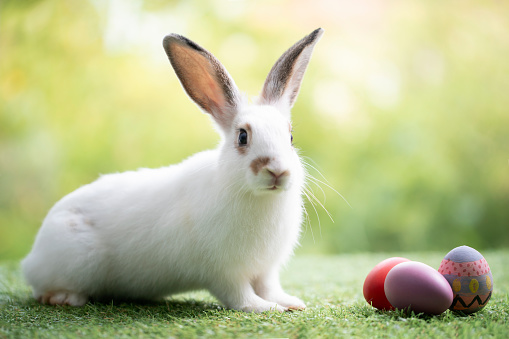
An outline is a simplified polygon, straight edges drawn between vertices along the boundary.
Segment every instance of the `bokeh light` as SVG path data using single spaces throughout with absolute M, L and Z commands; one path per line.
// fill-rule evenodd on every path
M 187 98 L 169 64 L 160 42 L 168 32 L 182 33 L 211 51 L 227 68 L 240 88 L 251 96 L 257 95 L 271 66 L 285 49 L 319 26 L 326 30 L 314 53 L 293 112 L 295 143 L 310 166 L 310 173 L 325 183 L 313 190 L 334 219 L 333 223 L 319 205 L 316 210 L 308 203 L 309 222 L 304 225 L 300 253 L 417 250 L 446 250 L 465 244 L 479 249 L 509 247 L 509 62 L 509 4 L 498 2 L 423 1 L 243 0 L 186 1 L 58 0 L 21 1 L 3 0 L 0 5 L 0 258 L 19 259 L 27 253 L 46 213 L 58 199 L 101 174 L 176 163 L 198 151 L 215 147 L 219 139 L 208 118 Z M 326 185 L 338 190 L 345 200 Z

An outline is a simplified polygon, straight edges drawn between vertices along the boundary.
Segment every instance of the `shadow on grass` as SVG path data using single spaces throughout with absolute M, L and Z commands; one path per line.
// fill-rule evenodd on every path
M 423 321 L 429 323 L 437 320 L 445 322 L 463 318 L 464 319 L 473 319 L 479 316 L 482 317 L 489 315 L 489 311 L 481 310 L 475 313 L 466 314 L 462 312 L 454 312 L 449 310 L 437 315 L 433 315 L 422 313 L 416 313 L 413 311 L 405 309 L 387 310 L 387 311 L 370 308 L 365 308 L 358 311 L 358 314 L 366 318 L 373 317 L 379 317 L 388 320 L 405 322 L 410 321 Z
M 81 307 L 76 307 L 65 305 L 47 305 L 41 304 L 31 297 L 26 295 L 22 296 L 12 296 L 1 303 L 12 311 L 21 311 L 25 316 L 50 317 L 56 317 L 62 320 L 67 319 L 93 319 L 96 321 L 100 319 L 107 322 L 125 323 L 142 322 L 150 322 L 156 320 L 165 320 L 169 322 L 180 320 L 188 320 L 213 317 L 219 313 L 230 312 L 222 306 L 216 303 L 191 299 L 165 299 L 157 301 L 145 300 L 93 300 Z
M 156 301 L 150 300 L 131 300 L 127 299 L 103 300 L 92 300 L 88 305 L 100 308 L 115 308 L 119 310 L 125 309 L 128 310 L 139 310 L 140 312 L 161 311 L 167 312 L 174 316 L 183 318 L 192 317 L 197 317 L 201 315 L 205 315 L 209 313 L 224 310 L 226 309 L 220 305 L 215 303 L 190 299 L 181 300 L 168 298 L 166 299 Z

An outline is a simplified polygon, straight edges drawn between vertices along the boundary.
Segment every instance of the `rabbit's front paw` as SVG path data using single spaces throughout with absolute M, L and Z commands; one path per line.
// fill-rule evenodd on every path
M 285 293 L 280 293 L 282 294 L 277 295 L 273 300 L 280 305 L 281 305 L 289 310 L 303 310 L 307 307 L 306 306 L 303 301 L 296 297 L 289 295 Z
M 260 300 L 255 303 L 253 303 L 240 307 L 240 310 L 247 312 L 259 313 L 267 311 L 271 311 L 282 312 L 288 311 L 288 308 L 282 306 L 277 304 L 278 303 L 269 302 L 264 300 Z

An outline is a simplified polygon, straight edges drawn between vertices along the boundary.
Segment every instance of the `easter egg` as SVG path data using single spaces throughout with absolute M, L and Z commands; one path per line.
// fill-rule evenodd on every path
M 461 312 L 468 314 L 476 312 L 483 308 L 491 298 L 493 289 L 493 277 L 489 265 L 483 256 L 476 250 L 468 246 L 460 246 L 450 251 L 442 261 L 438 270 L 445 278 L 449 282 L 454 294 L 454 298 L 450 308 L 452 311 Z
M 400 257 L 393 257 L 382 261 L 375 266 L 369 273 L 364 281 L 363 292 L 365 300 L 374 307 L 381 310 L 390 310 L 394 309 L 387 299 L 384 290 L 384 282 L 389 271 L 396 265 L 411 260 Z
M 445 311 L 450 307 L 453 300 L 453 295 L 452 290 L 447 280 L 437 271 L 433 268 L 423 263 L 412 261 L 401 263 L 392 268 L 387 275 L 384 286 L 385 293 L 390 304 L 397 309 L 405 309 L 420 313 L 436 315 L 440 314 Z

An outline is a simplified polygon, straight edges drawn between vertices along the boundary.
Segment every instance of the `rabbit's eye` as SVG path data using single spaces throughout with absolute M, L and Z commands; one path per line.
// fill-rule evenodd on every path
M 242 129 L 240 129 L 239 134 L 238 141 L 240 146 L 244 146 L 247 145 L 248 141 L 248 134 L 246 130 Z
M 293 146 L 293 134 L 291 134 L 291 142 Z

